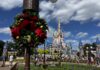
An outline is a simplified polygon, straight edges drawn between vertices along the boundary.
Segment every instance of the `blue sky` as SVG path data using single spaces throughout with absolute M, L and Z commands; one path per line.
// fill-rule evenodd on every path
M 47 41 L 51 43 L 52 39 L 52 37 L 53 33 L 57 30 L 57 26 L 58 20 L 59 18 L 61 22 L 61 27 L 64 35 L 64 39 L 65 43 L 67 43 L 71 42 L 73 46 L 74 49 L 77 49 L 78 43 L 81 39 L 82 43 L 89 43 L 94 42 L 97 37 L 100 38 L 100 0 L 59 0 L 55 3 L 51 3 L 50 1 L 46 1 L 44 0 L 40 2 L 40 9 L 41 9 L 40 13 L 40 17 L 45 18 L 48 24 L 49 28 L 48 37 Z M 17 14 L 21 13 L 23 8 L 22 7 L 22 0 L 2 0 L 4 1 L 0 2 L 0 40 L 4 40 L 5 41 L 13 39 L 11 38 L 11 34 L 9 28 L 10 25 L 13 24 L 14 18 Z

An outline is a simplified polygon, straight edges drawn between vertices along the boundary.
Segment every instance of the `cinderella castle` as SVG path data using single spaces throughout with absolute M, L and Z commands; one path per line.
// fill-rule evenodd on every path
M 56 58 L 60 56 L 61 55 L 65 56 L 70 52 L 69 48 L 65 42 L 64 41 L 64 37 L 63 33 L 61 29 L 61 24 L 59 19 L 57 31 L 54 32 L 53 37 L 53 41 L 51 47 L 48 49 L 50 49 L 50 53 L 52 56 L 52 58 Z

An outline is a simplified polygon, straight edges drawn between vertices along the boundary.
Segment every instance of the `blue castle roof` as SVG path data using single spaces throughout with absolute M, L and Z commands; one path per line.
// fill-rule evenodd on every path
M 83 44 L 81 40 L 79 42 L 79 46 L 83 46 Z
M 98 45 L 100 45 L 100 41 L 99 38 L 97 38 L 95 43 Z

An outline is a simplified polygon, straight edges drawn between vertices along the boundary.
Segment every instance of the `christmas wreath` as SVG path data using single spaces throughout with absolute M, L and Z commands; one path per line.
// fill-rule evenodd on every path
M 47 32 L 48 28 L 46 23 L 44 19 L 40 19 L 37 14 L 36 16 L 36 14 L 37 13 L 31 10 L 24 10 L 22 14 L 21 12 L 21 14 L 16 16 L 15 19 L 14 23 L 10 26 L 11 31 L 13 39 L 19 43 L 20 44 L 25 44 L 31 46 L 35 46 L 41 44 L 43 44 L 45 41 L 46 37 L 47 38 L 46 34 L 47 36 Z

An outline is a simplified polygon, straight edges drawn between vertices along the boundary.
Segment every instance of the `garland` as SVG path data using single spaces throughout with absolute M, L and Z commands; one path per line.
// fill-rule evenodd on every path
M 36 14 L 37 13 L 31 10 L 24 10 L 22 14 L 16 16 L 15 19 L 14 23 L 10 26 L 11 31 L 13 39 L 19 43 L 20 44 L 31 46 L 36 46 L 44 43 L 46 38 L 48 37 L 46 36 L 47 34 L 48 27 L 44 19 L 40 19 Z

